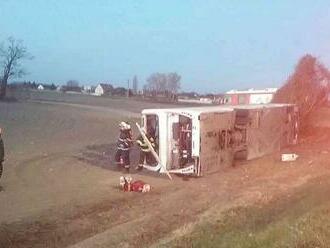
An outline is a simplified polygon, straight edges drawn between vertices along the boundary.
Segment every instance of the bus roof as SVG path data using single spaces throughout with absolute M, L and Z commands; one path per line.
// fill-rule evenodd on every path
M 198 115 L 202 113 L 210 113 L 214 112 L 219 113 L 232 112 L 233 110 L 233 108 L 222 106 L 205 106 L 203 107 L 186 107 L 176 108 L 156 109 L 146 109 L 142 110 L 142 114 L 146 114 L 163 113 L 178 113 L 178 114 L 182 113 L 186 113 L 192 115 Z
M 237 105 L 231 106 L 235 109 L 253 109 L 270 108 L 276 108 L 288 106 L 296 106 L 293 104 L 280 104 L 274 103 L 271 103 L 267 104 L 251 104 L 241 105 Z
M 202 113 L 210 113 L 214 112 L 219 113 L 231 112 L 235 110 L 236 109 L 253 109 L 270 108 L 274 108 L 288 106 L 295 106 L 292 104 L 257 104 L 255 105 L 220 105 L 212 106 L 190 107 L 171 108 L 157 109 L 146 109 L 142 110 L 142 114 L 146 114 L 165 113 L 186 113 L 190 115 L 198 115 Z

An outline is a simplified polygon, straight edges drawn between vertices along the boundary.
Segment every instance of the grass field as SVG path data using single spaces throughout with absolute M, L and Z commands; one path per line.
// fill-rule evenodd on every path
M 123 193 L 118 188 L 118 180 L 122 172 L 117 170 L 113 162 L 114 146 L 118 133 L 118 123 L 123 119 L 134 122 L 139 120 L 139 112 L 144 108 L 167 107 L 174 105 L 130 100 L 119 98 L 113 99 L 51 93 L 35 93 L 34 97 L 22 98 L 18 102 L 0 103 L 0 125 L 4 130 L 3 136 L 6 147 L 5 173 L 0 182 L 0 247 L 189 247 L 329 247 L 330 167 L 330 136 L 329 127 L 330 109 L 323 109 L 315 115 L 316 128 L 305 134 L 298 146 L 287 148 L 284 152 L 295 152 L 300 156 L 296 162 L 284 163 L 279 160 L 280 153 L 243 163 L 203 178 L 185 178 L 177 177 L 171 182 L 164 176 L 146 172 L 139 173 L 132 171 L 133 178 L 143 180 L 151 184 L 153 190 L 148 194 Z M 137 148 L 134 148 L 131 159 L 134 166 L 137 161 Z
M 197 226 L 194 231 L 190 234 L 174 241 L 166 246 L 170 247 L 248 247 L 252 248 L 267 247 L 271 248 L 284 247 L 329 247 L 330 241 L 330 199 L 327 197 L 330 193 L 330 184 L 328 176 L 306 183 L 297 189 L 289 196 L 271 200 L 267 204 L 233 208 L 224 212 L 215 219 Z

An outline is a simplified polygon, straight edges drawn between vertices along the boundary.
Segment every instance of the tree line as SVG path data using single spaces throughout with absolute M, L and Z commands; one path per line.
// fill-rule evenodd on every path
M 7 86 L 10 79 L 15 78 L 19 78 L 27 74 L 22 65 L 23 60 L 29 60 L 33 58 L 29 53 L 21 40 L 17 40 L 11 37 L 4 42 L 0 43 L 0 99 L 3 99 L 6 95 Z M 168 95 L 176 95 L 180 88 L 180 84 L 181 76 L 175 72 L 169 73 L 154 73 L 150 75 L 147 79 L 147 84 L 143 86 L 144 91 L 148 91 L 154 94 L 162 93 Z M 76 90 L 80 88 L 78 81 L 74 80 L 69 80 L 63 88 L 67 90 L 75 89 Z M 130 94 L 137 94 L 138 82 L 137 77 L 134 75 L 132 89 L 129 90 L 133 92 Z M 27 88 L 36 88 L 36 85 L 31 83 L 23 85 Z M 124 94 L 125 88 L 123 87 L 118 87 L 117 91 L 121 94 Z M 55 89 L 54 85 L 52 85 L 51 89 Z M 19 85 L 13 86 L 14 87 L 20 87 Z
M 178 91 L 180 88 L 180 84 L 181 76 L 176 73 L 177 72 L 174 72 L 170 73 L 154 73 L 150 75 L 147 79 L 147 83 L 144 87 L 144 90 L 153 91 L 160 93 L 168 92 L 174 94 L 178 93 Z

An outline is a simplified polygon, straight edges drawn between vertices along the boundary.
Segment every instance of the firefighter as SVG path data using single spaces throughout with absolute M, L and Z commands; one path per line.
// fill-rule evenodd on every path
M 117 150 L 115 156 L 115 160 L 118 167 L 123 166 L 128 174 L 130 167 L 130 149 L 133 143 L 132 138 L 132 132 L 129 123 L 125 122 L 121 122 L 119 125 L 120 128 L 120 132 L 119 137 L 117 141 Z
M 141 134 L 137 139 L 136 141 L 139 146 L 141 150 L 140 151 L 139 163 L 137 167 L 136 166 L 136 170 L 142 170 L 145 163 L 149 165 L 151 165 L 153 162 L 153 156 L 150 149 L 147 144 L 147 143 L 143 138 Z M 146 133 L 146 136 L 154 149 L 156 148 L 154 136 L 153 138 L 152 134 L 153 132 L 150 131 Z
M 0 178 L 1 178 L 3 170 L 4 153 L 4 145 L 1 135 L 2 137 L 2 130 L 0 126 Z
M 191 158 L 191 131 L 190 124 L 188 123 L 184 123 L 181 125 L 180 140 L 179 138 L 180 156 L 180 167 L 182 167 L 186 164 L 188 163 Z

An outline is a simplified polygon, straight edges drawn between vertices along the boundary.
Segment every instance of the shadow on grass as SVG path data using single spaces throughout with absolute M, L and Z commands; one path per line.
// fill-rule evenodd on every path
M 117 167 L 115 161 L 116 145 L 115 143 L 112 143 L 108 144 L 100 144 L 88 145 L 79 155 L 75 156 L 79 161 L 82 161 L 93 166 L 101 167 L 102 168 L 112 170 L 117 170 Z M 138 161 L 138 149 L 135 147 L 133 147 L 130 152 L 131 167 L 135 166 L 134 165 L 134 161 Z
M 118 168 L 115 162 L 116 145 L 115 143 L 105 144 L 90 145 L 85 148 L 81 153 L 73 157 L 87 164 L 109 170 L 119 171 L 123 168 Z M 159 176 L 159 174 L 150 172 L 144 170 L 141 172 L 136 171 L 135 168 L 138 164 L 140 150 L 137 146 L 133 146 L 130 152 L 130 173 L 148 174 L 149 175 Z
M 78 160 L 90 165 L 113 171 L 121 171 L 125 174 L 125 170 L 122 168 L 118 168 L 115 162 L 116 144 L 114 143 L 110 143 L 108 144 L 99 144 L 89 145 L 83 150 L 78 155 L 74 156 Z M 131 148 L 130 153 L 130 174 L 138 174 L 161 178 L 168 179 L 165 173 L 161 174 L 161 173 L 149 171 L 146 168 L 141 171 L 135 170 L 135 168 L 138 164 L 140 152 L 140 150 L 137 145 L 136 145 Z M 185 175 L 181 175 L 177 174 L 178 178 L 179 177 L 183 179 L 181 180 L 188 181 L 194 177 Z

